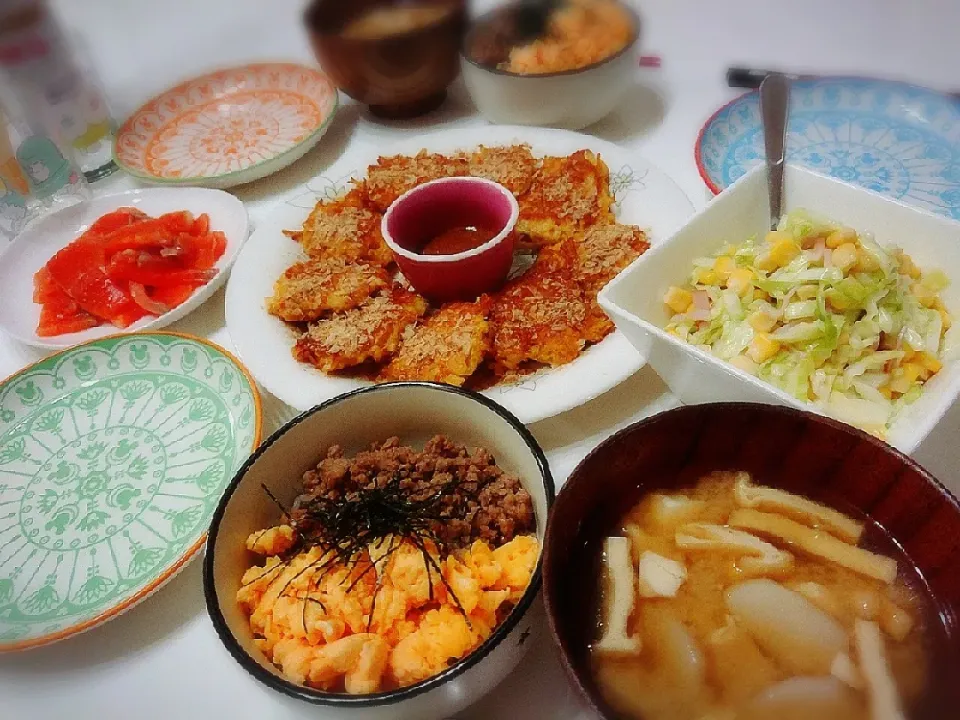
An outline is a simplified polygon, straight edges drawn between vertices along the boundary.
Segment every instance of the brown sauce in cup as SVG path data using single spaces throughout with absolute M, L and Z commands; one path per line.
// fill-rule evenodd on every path
M 452 255 L 462 253 L 479 247 L 494 238 L 500 231 L 484 226 L 472 226 L 454 227 L 446 230 L 426 242 L 418 252 L 422 255 Z

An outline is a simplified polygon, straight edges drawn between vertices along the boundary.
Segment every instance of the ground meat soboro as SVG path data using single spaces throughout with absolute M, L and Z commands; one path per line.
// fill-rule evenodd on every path
M 304 493 L 294 503 L 291 515 L 292 522 L 306 521 L 307 513 L 300 509 L 319 497 L 334 499 L 346 496 L 358 489 L 381 485 L 399 476 L 401 486 L 414 501 L 434 497 L 438 491 L 444 491 L 439 520 L 434 523 L 433 530 L 439 539 L 451 549 L 466 548 L 475 540 L 485 540 L 496 548 L 536 528 L 531 496 L 522 486 L 518 477 L 505 472 L 496 465 L 494 457 L 485 448 L 470 449 L 443 436 L 436 436 L 427 443 L 421 452 L 401 444 L 396 436 L 351 458 L 345 457 L 342 448 L 334 445 L 315 469 L 307 472 L 303 477 Z

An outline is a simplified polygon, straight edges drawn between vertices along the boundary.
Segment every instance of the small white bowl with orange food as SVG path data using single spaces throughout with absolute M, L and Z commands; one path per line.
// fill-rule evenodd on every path
M 787 405 L 828 415 L 872 433 L 905 452 L 913 452 L 960 395 L 960 376 L 954 322 L 960 307 L 960 223 L 793 165 L 786 166 L 784 215 L 776 231 L 770 231 L 766 175 L 762 166 L 744 176 L 663 243 L 650 250 L 599 293 L 598 302 L 684 403 L 744 400 Z
M 478 18 L 467 33 L 461 63 L 465 84 L 480 113 L 493 123 L 546 126 L 577 130 L 598 122 L 613 111 L 632 87 L 639 60 L 640 19 L 632 9 L 617 0 L 576 0 L 556 4 L 546 17 L 543 32 L 534 38 L 527 35 L 530 14 L 542 13 L 542 4 L 523 0 L 496 9 Z
M 316 717 L 429 720 L 450 717 L 489 691 L 519 663 L 530 635 L 539 631 L 540 549 L 555 488 L 543 452 L 523 425 L 501 407 L 475 393 L 445 385 L 413 382 L 378 385 L 343 395 L 302 414 L 267 440 L 242 468 L 225 493 L 212 522 L 204 565 L 204 585 L 207 607 L 217 633 L 229 652 L 251 676 L 287 698 Z

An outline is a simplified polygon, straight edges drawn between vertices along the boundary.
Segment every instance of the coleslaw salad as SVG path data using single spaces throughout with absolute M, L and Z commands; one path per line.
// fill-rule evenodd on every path
M 666 331 L 773 385 L 801 401 L 814 403 L 827 414 L 883 437 L 901 409 L 918 398 L 925 383 L 943 368 L 944 336 L 952 321 L 939 295 L 949 282 L 941 271 L 921 272 L 904 252 L 879 245 L 869 236 L 798 209 L 783 218 L 777 230 L 736 245 L 728 245 L 715 255 L 696 259 L 687 286 L 670 288 L 663 299 L 672 315 Z

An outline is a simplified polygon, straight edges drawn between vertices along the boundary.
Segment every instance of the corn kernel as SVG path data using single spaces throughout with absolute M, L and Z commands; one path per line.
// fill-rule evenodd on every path
M 931 354 L 926 352 L 922 352 L 917 356 L 921 364 L 931 375 L 940 372 L 943 366 L 942 362 L 937 358 Z
M 748 322 L 753 329 L 759 332 L 770 332 L 776 326 L 776 318 L 769 313 L 762 310 L 757 310 L 750 314 L 747 319 Z
M 778 230 L 773 230 L 766 233 L 765 239 L 768 244 L 774 245 L 780 242 L 793 241 L 793 238 L 791 234 L 787 232 Z
M 948 330 L 952 325 L 952 317 L 940 298 L 937 298 L 934 307 L 938 312 L 940 314 L 944 331 Z
M 753 277 L 753 272 L 746 268 L 742 268 L 732 271 L 726 281 L 726 287 L 736 292 L 738 295 L 743 296 L 752 285 Z
M 829 290 L 826 294 L 827 302 L 832 309 L 836 311 L 843 312 L 852 308 L 852 302 L 843 294 L 834 290 Z
M 757 372 L 758 367 L 756 363 L 748 357 L 744 355 L 739 355 L 729 360 L 730 364 L 739 369 L 750 374 L 755 375 Z
M 881 267 L 879 262 L 875 256 L 869 251 L 860 248 L 857 252 L 857 259 L 854 267 L 857 272 L 870 273 L 878 271 Z
M 905 380 L 908 385 L 908 389 L 919 379 L 926 377 L 926 370 L 920 363 L 909 362 L 901 365 L 900 370 L 902 374 L 901 378 Z
M 733 258 L 726 256 L 722 256 L 717 258 L 713 265 L 713 269 L 716 273 L 719 279 L 724 282 L 728 279 L 733 271 L 736 270 L 736 264 Z
M 889 400 L 893 399 L 893 393 L 891 389 L 888 385 L 884 384 L 879 387 L 878 390 L 885 398 Z
M 796 242 L 790 239 L 779 240 L 771 245 L 757 260 L 757 266 L 762 270 L 767 271 L 771 271 L 784 266 L 789 263 L 800 254 L 801 248 Z
M 833 251 L 832 258 L 832 262 L 834 266 L 839 268 L 844 271 L 850 269 L 857 262 L 858 252 L 856 245 L 849 243 L 845 243 Z
M 889 385 L 891 392 L 900 395 L 904 395 L 912 389 L 915 378 L 913 380 L 909 377 L 905 375 L 899 375 L 890 380 Z
M 684 313 L 689 309 L 693 302 L 693 297 L 691 292 L 679 287 L 671 286 L 666 293 L 664 297 L 664 303 L 672 310 L 676 313 Z
M 694 271 L 693 278 L 695 283 L 710 286 L 719 284 L 719 278 L 717 274 L 713 269 L 702 268 L 698 268 Z
M 855 231 L 848 228 L 844 228 L 832 232 L 826 237 L 825 242 L 827 248 L 834 249 L 839 248 L 841 245 L 849 243 L 856 243 L 858 239 Z
M 910 291 L 925 308 L 934 308 L 938 298 L 937 293 L 932 290 L 922 282 L 914 282 L 911 286 Z
M 801 300 L 810 300 L 817 297 L 818 289 L 815 285 L 801 285 L 796 291 L 795 296 Z
M 897 258 L 899 262 L 899 270 L 910 277 L 915 280 L 921 280 L 921 273 L 918 267 L 913 262 L 911 258 L 902 251 L 897 251 Z
M 780 344 L 765 333 L 762 332 L 755 335 L 748 348 L 746 354 L 750 359 L 759 364 L 773 357 L 780 350 Z

